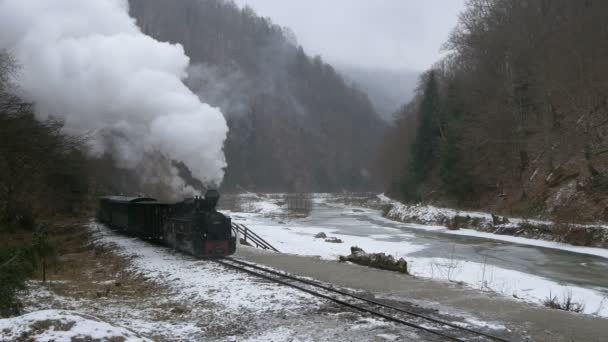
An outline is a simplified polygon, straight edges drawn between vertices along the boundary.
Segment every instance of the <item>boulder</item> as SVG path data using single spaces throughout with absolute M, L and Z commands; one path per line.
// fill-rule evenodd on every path
M 471 220 L 470 216 L 466 215 L 468 216 L 455 215 L 453 218 L 446 223 L 447 228 L 451 230 L 457 230 L 466 226 Z
M 502 217 L 497 215 L 491 214 L 493 223 L 494 226 L 506 224 L 510 223 L 510 222 L 507 217 Z
M 397 262 L 392 255 L 387 255 L 384 253 L 367 253 L 359 247 L 353 246 L 351 249 L 351 254 L 347 256 L 340 256 L 339 260 L 342 262 L 349 261 L 360 265 L 399 272 L 407 274 L 407 262 L 401 257 Z
M 351 249 L 351 253 L 354 254 L 366 254 L 362 248 L 356 246 L 352 246 Z
M 327 235 L 323 232 L 321 232 L 317 234 L 313 237 L 316 238 L 323 238 L 323 239 L 327 238 Z
M 325 242 L 334 243 L 342 243 L 344 242 L 340 239 L 335 237 L 330 237 L 326 239 L 325 238 Z

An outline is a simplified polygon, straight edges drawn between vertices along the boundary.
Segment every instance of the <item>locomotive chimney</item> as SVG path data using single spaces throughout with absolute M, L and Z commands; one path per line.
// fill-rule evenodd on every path
M 220 196 L 218 191 L 211 189 L 213 190 L 208 190 L 205 195 L 205 199 L 210 209 L 215 209 L 219 200 Z

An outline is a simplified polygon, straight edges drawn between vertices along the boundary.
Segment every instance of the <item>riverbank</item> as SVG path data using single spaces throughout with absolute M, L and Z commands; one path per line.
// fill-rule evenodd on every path
M 472 229 L 482 232 L 487 233 L 563 243 L 578 246 L 604 248 L 608 248 L 608 225 L 586 225 L 539 220 L 504 217 L 482 212 L 470 211 L 462 211 L 446 208 L 440 208 L 430 205 L 407 205 L 391 199 L 383 195 L 378 195 L 379 200 L 384 206 L 384 216 L 395 221 L 425 225 L 435 225 L 444 226 L 453 230 L 464 228 Z

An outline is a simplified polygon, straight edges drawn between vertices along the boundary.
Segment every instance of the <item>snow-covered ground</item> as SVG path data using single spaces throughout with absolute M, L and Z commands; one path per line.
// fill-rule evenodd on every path
M 139 335 L 129 330 L 121 327 L 113 326 L 94 317 L 64 310 L 43 310 L 8 319 L 0 319 L 0 341 L 93 341 L 91 340 L 104 341 L 145 342 L 152 341 Z
M 235 221 L 246 225 L 282 252 L 319 257 L 330 260 L 336 260 L 338 256 L 350 254 L 350 246 L 358 246 L 369 252 L 382 252 L 407 259 L 410 273 L 416 276 L 461 283 L 470 287 L 499 293 L 516 299 L 538 304 L 542 303 L 550 295 L 560 297 L 571 295 L 574 300 L 584 303 L 585 313 L 608 317 L 608 288 L 587 288 L 561 283 L 530 273 L 490 265 L 484 262 L 451 258 L 449 250 L 436 257 L 421 257 L 412 255 L 431 246 L 417 243 L 412 234 L 378 224 L 366 222 L 367 228 L 377 230 L 374 234 L 357 234 L 348 231 L 348 226 L 352 225 L 355 233 L 360 222 L 352 217 L 359 215 L 373 218 L 373 222 L 384 222 L 389 220 L 382 217 L 379 211 L 340 204 L 332 201 L 330 195 L 314 196 L 315 203 L 336 208 L 336 217 L 329 217 L 323 222 L 313 219 L 287 219 L 283 208 L 278 205 L 281 201 L 280 196 L 248 195 L 240 210 L 230 213 Z M 544 247 L 608 258 L 608 251 L 600 248 L 577 247 L 566 244 L 515 237 L 495 235 L 468 229 L 453 231 L 444 227 L 407 224 L 407 227 L 440 233 L 459 235 L 466 235 L 527 245 Z M 340 238 L 344 243 L 331 243 L 313 236 L 322 232 L 331 237 Z M 345 217 L 341 212 L 350 214 Z
M 102 246 L 129 260 L 128 271 L 133 274 L 144 284 L 149 283 L 150 287 L 161 285 L 157 293 L 149 293 L 124 299 L 117 295 L 88 295 L 74 296 L 72 292 L 57 293 L 54 287 L 71 282 L 67 280 L 50 281 L 45 287 L 39 282 L 30 282 L 30 292 L 22 298 L 28 315 L 0 322 L 0 341 L 12 341 L 15 334 L 19 334 L 37 321 L 54 315 L 61 321 L 61 315 L 77 322 L 69 332 L 46 327 L 40 341 L 71 341 L 70 337 L 88 327 L 92 334 L 105 327 L 108 334 L 122 333 L 128 342 L 140 336 L 169 341 L 189 341 L 194 340 L 217 341 L 333 341 L 369 340 L 382 341 L 391 336 L 399 339 L 420 340 L 420 336 L 406 327 L 399 327 L 391 323 L 354 313 L 301 291 L 269 282 L 228 269 L 211 261 L 198 260 L 166 248 L 122 235 L 92 221 L 88 226 L 93 235 L 95 246 Z M 116 280 L 96 281 L 96 284 L 114 289 Z M 92 316 L 100 318 L 98 326 L 84 319 Z M 12 326 L 11 330 L 5 330 L 6 336 L 2 336 L 3 326 Z M 44 336 L 55 336 L 50 340 Z

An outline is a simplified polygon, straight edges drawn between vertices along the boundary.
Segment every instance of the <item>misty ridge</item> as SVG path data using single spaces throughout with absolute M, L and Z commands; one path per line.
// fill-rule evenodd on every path
M 377 68 L 356 66 L 337 66 L 345 78 L 366 93 L 380 117 L 390 123 L 394 121 L 395 115 L 399 112 L 401 108 L 413 99 L 418 83 L 420 72 L 406 70 Z
M 374 171 L 374 155 L 381 141 L 385 123 L 380 119 L 366 94 L 359 90 L 319 57 L 308 56 L 291 31 L 273 24 L 270 20 L 257 16 L 248 6 L 242 9 L 230 1 L 210 0 L 201 1 L 131 0 L 130 12 L 144 32 L 158 40 L 182 44 L 191 61 L 186 83 L 204 102 L 220 108 L 227 119 L 230 130 L 224 148 L 228 165 L 222 187 L 227 190 L 274 191 L 328 191 L 377 189 L 379 182 L 372 175 Z
M 95 193 L 143 193 L 167 200 L 197 194 L 209 187 L 221 187 L 221 191 L 294 192 L 386 191 L 404 201 L 423 201 L 459 207 L 490 208 L 523 214 L 575 216 L 588 220 L 606 216 L 607 163 L 606 158 L 606 50 L 603 41 L 607 28 L 599 13 L 605 9 L 603 2 L 531 1 L 521 4 L 503 0 L 470 0 L 445 46 L 446 56 L 415 80 L 415 73 L 331 65 L 318 56 L 309 56 L 292 31 L 228 0 L 113 0 L 89 2 L 61 0 L 58 7 L 41 0 L 3 1 L 0 8 L 0 46 L 4 68 L 3 95 L 23 110 L 23 118 L 36 118 L 57 140 L 63 134 L 81 137 Z M 9 117 L 15 125 L 22 117 Z
M 385 0 L 0 0 L 0 340 L 69 339 L 98 341 L 105 332 L 124 331 L 108 340 L 265 340 L 511 340 L 604 340 L 608 310 L 608 59 L 608 0 Z M 357 293 L 388 302 L 362 300 Z
M 292 32 L 256 15 L 250 8 L 240 8 L 230 1 L 214 0 L 157 1 L 119 0 L 86 3 L 63 0 L 60 7 L 41 1 L 28 2 L 9 1 L 2 3 L 3 25 L 0 47 L 15 57 L 13 87 L 25 103 L 30 103 L 37 119 L 61 121 L 63 132 L 83 137 L 97 191 L 103 193 L 147 194 L 163 199 L 174 199 L 199 193 L 208 187 L 221 187 L 226 191 L 332 191 L 377 189 L 380 183 L 375 177 L 375 152 L 380 145 L 386 124 L 379 118 L 366 94 L 359 90 L 320 58 L 307 55 Z

